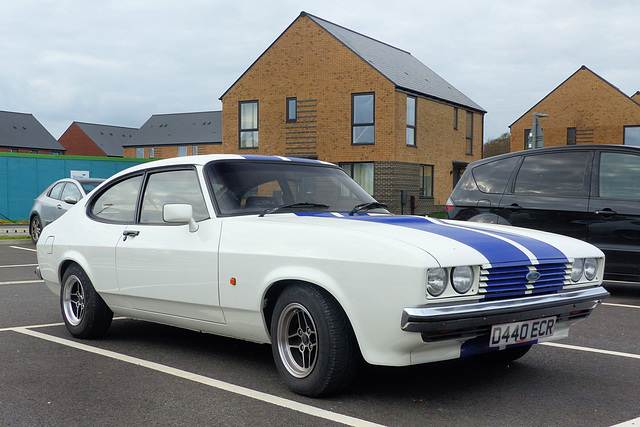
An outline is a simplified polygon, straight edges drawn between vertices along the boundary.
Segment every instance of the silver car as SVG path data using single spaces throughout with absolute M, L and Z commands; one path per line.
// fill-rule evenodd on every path
M 49 224 L 58 218 L 92 190 L 104 181 L 104 179 L 96 178 L 81 178 L 77 179 L 65 178 L 57 181 L 50 185 L 41 195 L 36 198 L 30 214 L 30 220 L 29 231 L 31 238 L 34 243 L 38 241 L 42 228 Z

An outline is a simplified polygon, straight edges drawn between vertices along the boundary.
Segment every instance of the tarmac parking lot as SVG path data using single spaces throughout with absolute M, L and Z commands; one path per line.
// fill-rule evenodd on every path
M 36 263 L 35 246 L 29 241 L 0 241 L 0 426 L 162 425 L 289 425 L 312 426 L 339 425 L 435 426 L 454 425 L 477 426 L 586 426 L 640 426 L 640 284 L 606 282 L 611 295 L 589 318 L 574 326 L 568 339 L 535 346 L 525 357 L 508 365 L 485 365 L 476 360 L 461 360 L 404 368 L 363 366 L 353 387 L 344 394 L 324 399 L 309 399 L 291 393 L 281 382 L 272 359 L 270 347 L 130 319 L 116 318 L 105 338 L 98 340 L 73 339 L 62 323 L 58 300 L 33 273 Z

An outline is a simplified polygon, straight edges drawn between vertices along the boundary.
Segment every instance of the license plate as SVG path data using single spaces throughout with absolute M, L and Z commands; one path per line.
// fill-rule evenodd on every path
M 490 340 L 490 347 L 497 347 L 516 344 L 534 340 L 545 337 L 549 337 L 553 335 L 555 325 L 556 321 L 556 317 L 549 317 L 540 319 L 496 325 L 492 325 Z

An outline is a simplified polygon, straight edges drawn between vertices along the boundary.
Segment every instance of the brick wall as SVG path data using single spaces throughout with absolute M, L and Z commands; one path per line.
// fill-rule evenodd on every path
M 582 67 L 511 126 L 511 152 L 525 149 L 525 129 L 531 129 L 533 122 L 533 112 L 548 114 L 549 117 L 538 118 L 544 133 L 544 146 L 554 146 L 567 145 L 567 128 L 576 128 L 577 144 L 623 144 L 624 125 L 640 125 L 640 105 L 586 67 Z
M 106 156 L 106 153 L 89 137 L 82 130 L 76 123 L 73 123 L 64 133 L 59 139 L 59 143 L 66 148 L 65 155 Z

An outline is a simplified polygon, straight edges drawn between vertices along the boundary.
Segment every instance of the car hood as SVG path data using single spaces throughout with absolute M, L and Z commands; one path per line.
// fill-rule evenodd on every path
M 494 266 L 525 265 L 549 263 L 568 262 L 575 257 L 599 257 L 603 254 L 594 246 L 576 239 L 549 233 L 509 226 L 482 224 L 459 221 L 441 220 L 427 217 L 363 214 L 351 216 L 339 213 L 300 213 L 271 215 L 264 218 L 270 221 L 303 223 L 310 226 L 336 227 L 346 233 L 358 231 L 373 236 L 401 241 L 427 252 L 435 258 L 441 265 L 448 266 L 459 264 L 462 259 L 479 261 L 479 263 Z

